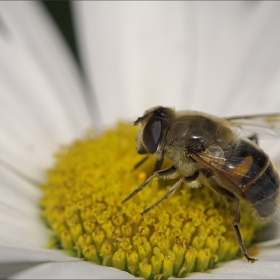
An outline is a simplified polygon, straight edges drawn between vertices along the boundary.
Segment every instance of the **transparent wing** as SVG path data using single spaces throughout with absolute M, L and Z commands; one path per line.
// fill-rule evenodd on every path
M 226 118 L 225 119 L 229 121 L 232 125 L 232 126 L 236 127 L 240 130 L 241 134 L 241 136 L 245 137 L 249 137 L 253 135 L 257 135 L 260 138 L 275 138 L 280 137 L 280 113 L 274 113 L 276 114 L 259 115 L 237 116 Z
M 225 159 L 216 157 L 208 153 L 203 152 L 201 153 L 192 155 L 193 159 L 213 174 L 217 178 L 230 188 L 235 191 L 237 190 L 241 191 L 246 189 L 246 187 L 250 185 L 258 179 L 263 173 L 266 169 L 268 162 L 262 167 L 258 166 L 254 161 L 252 156 L 238 157 L 232 157 L 229 161 Z

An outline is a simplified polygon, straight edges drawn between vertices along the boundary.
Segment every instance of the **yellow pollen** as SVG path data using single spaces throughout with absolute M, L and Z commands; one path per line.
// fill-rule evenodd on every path
M 105 266 L 110 266 L 127 271 L 133 275 L 147 279 L 166 279 L 170 277 L 185 277 L 190 273 L 196 271 L 206 271 L 216 266 L 218 262 L 231 260 L 241 255 L 232 224 L 233 208 L 206 186 L 196 189 L 191 189 L 185 186 L 142 217 L 140 213 L 161 198 L 174 182 L 154 179 L 147 187 L 123 205 L 121 201 L 150 176 L 153 169 L 154 159 L 150 158 L 135 170 L 132 170 L 134 165 L 143 158 L 135 150 L 135 140 L 136 128 L 125 124 L 119 124 L 116 129 L 109 130 L 97 137 L 90 135 L 68 146 L 62 147 L 56 155 L 56 164 L 47 174 L 47 182 L 41 185 L 43 192 L 43 197 L 41 201 L 43 219 L 53 232 L 49 247 L 65 250 L 75 256 Z M 251 244 L 254 236 L 260 228 L 259 224 L 246 213 L 246 209 L 242 206 L 242 216 L 240 228 L 246 247 Z

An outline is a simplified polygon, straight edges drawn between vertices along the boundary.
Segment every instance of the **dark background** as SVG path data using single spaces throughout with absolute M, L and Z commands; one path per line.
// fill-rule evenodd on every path
M 57 27 L 59 28 L 63 35 L 73 54 L 77 62 L 79 67 L 81 67 L 80 63 L 80 59 L 77 48 L 77 44 L 74 31 L 73 24 L 73 20 L 72 5 L 71 1 L 41 1 L 43 5 L 50 14 L 56 23 Z

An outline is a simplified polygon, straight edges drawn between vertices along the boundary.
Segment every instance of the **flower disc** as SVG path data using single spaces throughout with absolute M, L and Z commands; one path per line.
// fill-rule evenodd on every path
M 161 198 L 175 181 L 164 181 L 155 179 L 143 190 L 122 206 L 121 202 L 149 176 L 153 170 L 154 160 L 150 158 L 135 170 L 132 171 L 134 165 L 143 158 L 136 153 L 134 140 L 136 132 L 134 127 L 120 123 L 115 129 L 109 130 L 97 137 L 90 135 L 68 146 L 63 146 L 56 155 L 56 164 L 48 173 L 47 181 L 41 186 L 44 194 L 41 203 L 43 210 L 43 217 L 46 223 L 54 232 L 50 242 L 50 247 L 67 250 L 76 256 L 101 265 L 114 267 L 148 279 L 165 279 L 171 276 L 182 277 L 193 271 L 204 271 L 214 267 L 219 262 L 231 260 L 241 255 L 232 224 L 233 212 L 234 208 L 228 205 L 207 186 L 196 189 L 191 189 L 183 185 L 179 191 L 160 204 L 142 217 L 140 213 Z M 242 215 L 240 228 L 245 246 L 249 245 L 259 227 L 254 219 L 246 215 L 246 210 L 241 208 Z M 164 166 L 169 166 L 167 161 Z

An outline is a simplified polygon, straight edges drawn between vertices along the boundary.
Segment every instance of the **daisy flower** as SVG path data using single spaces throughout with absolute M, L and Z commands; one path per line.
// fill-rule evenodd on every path
M 48 278 L 135 279 L 133 275 L 115 268 L 103 266 L 72 257 L 52 249 L 47 249 L 50 233 L 41 219 L 42 192 L 40 188 L 47 180 L 46 170 L 52 168 L 55 163 L 54 153 L 61 147 L 83 137 L 90 127 L 102 132 L 120 120 L 133 120 L 147 109 L 157 105 L 173 107 L 179 110 L 197 110 L 219 116 L 223 116 L 279 112 L 280 104 L 280 50 L 280 4 L 276 2 L 157 2 L 80 1 L 72 3 L 78 46 L 85 73 L 83 77 L 55 25 L 39 2 L 0 2 L 0 120 L 1 124 L 0 147 L 0 224 L 0 277 L 17 279 Z M 277 223 L 265 233 L 267 241 L 257 245 L 259 261 L 252 264 L 240 259 L 233 260 L 207 273 L 191 273 L 188 278 L 219 278 L 223 279 L 238 278 L 279 278 L 280 265 L 279 228 Z M 261 146 L 280 169 L 280 144 L 268 140 L 261 142 Z

